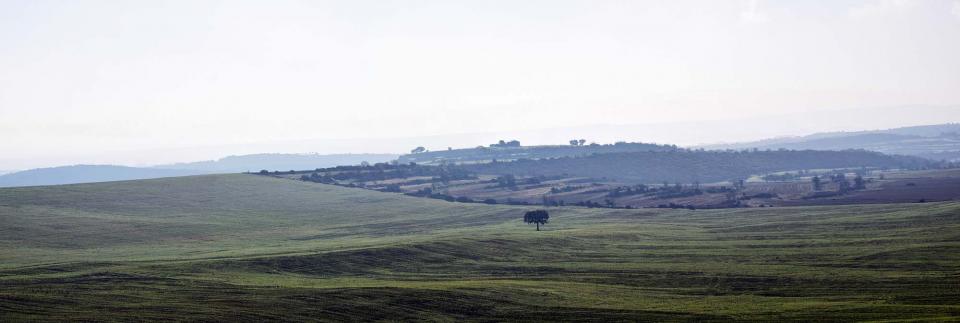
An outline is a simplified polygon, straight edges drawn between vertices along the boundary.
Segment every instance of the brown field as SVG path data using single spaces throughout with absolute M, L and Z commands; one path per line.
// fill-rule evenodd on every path
M 632 185 L 613 180 L 576 177 L 554 178 L 516 177 L 517 186 L 503 187 L 497 185 L 495 175 L 479 175 L 472 179 L 451 180 L 446 183 L 431 181 L 431 176 L 416 176 L 375 181 L 343 181 L 339 185 L 358 186 L 373 190 L 383 190 L 389 185 L 399 185 L 401 193 L 413 194 L 424 189 L 431 189 L 433 193 L 456 198 L 464 197 L 477 202 L 493 199 L 500 204 L 526 204 L 537 205 L 545 202 L 572 205 L 591 202 L 594 206 L 644 208 L 667 207 L 721 208 L 735 206 L 730 203 L 732 197 L 739 202 L 738 206 L 753 207 L 901 203 L 930 202 L 960 200 L 960 169 L 904 171 L 874 171 L 865 176 L 866 189 L 829 196 L 840 189 L 838 183 L 832 182 L 824 176 L 823 187 L 819 193 L 815 192 L 809 176 L 789 181 L 764 181 L 757 178 L 746 183 L 744 187 L 734 193 L 721 190 L 733 188 L 732 183 L 712 183 L 699 186 L 702 193 L 671 197 L 652 193 L 620 196 L 610 196 L 611 190 Z M 296 180 L 302 173 L 277 175 Z M 683 183 L 683 192 L 692 191 L 695 186 Z M 658 188 L 663 187 L 663 183 L 647 185 Z M 855 175 L 849 172 L 847 178 L 850 182 Z M 813 198 L 814 193 L 826 196 Z M 557 192 L 550 192 L 554 188 L 561 190 Z
M 865 190 L 853 192 L 835 197 L 805 200 L 783 200 L 780 205 L 789 206 L 812 205 L 865 204 L 900 203 L 930 202 L 960 200 L 960 170 L 938 170 L 930 171 L 893 172 L 885 174 L 886 180 L 877 180 Z

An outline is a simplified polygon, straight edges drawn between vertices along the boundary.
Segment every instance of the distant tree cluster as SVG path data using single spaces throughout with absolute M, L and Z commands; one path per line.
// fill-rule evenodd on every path
M 519 141 L 515 140 L 506 141 L 502 140 L 498 140 L 500 142 L 493 144 L 488 145 L 493 148 L 512 148 L 519 147 L 521 146 Z
M 423 188 L 416 191 L 405 193 L 405 194 L 410 196 L 430 198 L 444 200 L 449 202 L 470 203 L 481 203 L 494 205 L 495 204 L 522 205 L 530 205 L 530 203 L 525 201 L 519 201 L 508 199 L 505 201 L 501 202 L 491 198 L 480 200 L 476 200 L 466 196 L 453 196 L 439 191 L 432 188 Z
M 658 205 L 657 208 L 663 208 L 680 209 L 684 209 L 695 210 L 697 206 L 691 205 L 687 205 L 679 204 L 671 202 L 672 203 Z
M 805 170 L 801 170 L 795 173 L 791 172 L 787 172 L 780 174 L 768 174 L 761 177 L 765 181 L 793 181 L 806 176 L 807 172 Z
M 637 195 L 652 196 L 661 199 L 685 197 L 700 195 L 706 193 L 724 193 L 734 190 L 725 186 L 704 188 L 700 188 L 699 185 L 688 186 L 677 183 L 671 186 L 666 184 L 660 187 L 650 186 L 642 184 L 631 186 L 619 186 L 608 190 L 607 197 L 616 198 Z
M 842 195 L 852 191 L 867 189 L 867 182 L 870 181 L 866 179 L 860 174 L 866 172 L 857 171 L 855 176 L 852 181 L 848 180 L 845 171 L 836 171 L 822 178 L 819 176 L 814 176 L 811 178 L 811 182 L 814 192 L 804 197 L 804 199 L 819 198 Z M 836 191 L 824 191 L 826 182 L 827 181 L 836 185 Z
M 631 152 L 654 151 L 672 151 L 681 149 L 674 145 L 661 145 L 649 143 L 633 143 L 621 142 L 603 145 L 597 144 L 585 145 L 586 140 L 578 139 L 576 145 L 536 146 L 527 146 L 522 149 L 496 149 L 480 146 L 475 148 L 434 151 L 421 151 L 402 156 L 398 160 L 402 163 L 412 162 L 429 163 L 445 160 L 461 162 L 468 161 L 486 162 L 492 160 L 514 160 L 522 158 L 535 159 L 581 156 L 596 154 Z M 520 143 L 516 141 L 501 141 L 489 146 L 495 148 L 511 148 L 520 147 Z
M 433 177 L 423 182 L 438 182 L 447 183 L 454 180 L 477 179 L 473 173 L 461 167 L 453 165 L 445 165 L 435 166 L 419 165 L 414 163 L 404 164 L 377 163 L 373 165 L 349 166 L 338 166 L 333 168 L 317 169 L 300 177 L 301 180 L 329 184 L 352 183 L 378 181 L 394 179 L 403 179 L 411 177 Z M 397 191 L 396 187 L 387 186 L 384 190 Z
M 586 188 L 586 186 L 585 186 L 566 185 L 568 186 L 556 187 L 551 187 L 550 192 L 552 194 L 557 194 L 566 192 L 570 192 Z
M 655 192 L 655 196 L 660 199 L 665 199 L 687 197 L 701 195 L 705 192 L 699 189 L 685 189 L 681 186 L 682 187 L 678 187 L 674 186 L 676 187 L 665 189 L 660 189 Z
M 838 187 L 837 192 L 842 194 L 854 190 L 861 190 L 866 188 L 866 182 L 862 176 L 858 174 L 855 176 L 852 183 L 846 178 L 846 174 L 842 172 L 838 172 L 830 176 L 831 182 L 836 183 Z
M 852 187 L 856 190 L 859 190 L 866 189 L 866 183 L 864 179 L 861 175 L 857 175 L 854 179 L 854 187 Z
M 589 200 L 583 200 L 585 201 L 580 201 L 573 204 L 573 205 L 591 208 L 597 208 L 610 207 L 606 204 L 603 204 Z

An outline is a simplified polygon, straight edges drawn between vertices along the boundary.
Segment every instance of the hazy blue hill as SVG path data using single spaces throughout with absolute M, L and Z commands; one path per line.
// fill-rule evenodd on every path
M 728 144 L 709 145 L 701 147 L 707 149 L 802 149 L 825 150 L 864 149 L 890 154 L 898 154 L 918 156 L 935 159 L 956 160 L 960 151 L 960 124 L 941 124 L 935 125 L 907 127 L 883 130 L 821 133 L 799 137 L 777 138 L 751 142 Z
M 960 123 L 948 123 L 948 124 L 917 126 L 897 128 L 885 130 L 869 131 L 866 133 L 885 133 L 916 136 L 931 137 L 935 137 L 945 133 L 951 133 L 960 132 Z
M 387 154 L 332 154 L 328 155 L 312 154 L 253 154 L 249 155 L 229 156 L 218 160 L 183 163 L 156 166 L 155 168 L 202 171 L 209 173 L 230 173 L 252 171 L 258 171 L 262 169 L 273 170 L 299 170 L 332 167 L 342 165 L 357 165 L 364 161 L 371 163 L 386 162 L 396 159 L 399 155 Z
M 201 171 L 143 168 L 109 165 L 76 165 L 34 169 L 7 174 L 0 176 L 0 187 L 51 185 L 100 182 L 157 178 L 193 175 L 206 173 Z
M 849 136 L 825 137 L 790 143 L 785 147 L 780 147 L 784 145 L 769 145 L 759 147 L 761 148 L 778 148 L 801 149 L 834 150 L 852 149 L 857 148 L 872 150 L 881 149 L 892 144 L 897 144 L 908 141 L 922 140 L 926 137 L 886 133 L 867 133 Z M 898 147 L 888 147 L 895 150 Z
M 937 160 L 945 160 L 956 161 L 960 160 L 960 151 L 947 151 L 943 152 L 935 152 L 919 154 L 917 156 L 930 159 Z
M 228 173 L 238 173 L 248 171 L 257 171 L 261 169 L 278 170 L 297 170 L 330 167 L 341 165 L 356 165 L 364 161 L 372 163 L 391 161 L 398 155 L 382 154 L 347 154 L 329 155 L 307 154 L 254 154 L 252 155 L 230 156 L 217 160 L 175 164 L 150 167 L 131 167 L 111 165 L 77 165 L 35 169 L 0 175 L 0 187 L 7 187 L 71 184 L 157 178 L 205 174 Z

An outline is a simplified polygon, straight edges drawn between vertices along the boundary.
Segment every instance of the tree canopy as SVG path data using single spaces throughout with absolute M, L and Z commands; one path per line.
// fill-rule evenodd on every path
M 536 230 L 539 231 L 541 230 L 539 228 L 541 224 L 546 224 L 549 219 L 549 215 L 547 211 L 542 209 L 538 210 L 530 211 L 526 212 L 524 216 L 524 222 L 529 224 L 530 223 L 535 223 L 537 226 Z

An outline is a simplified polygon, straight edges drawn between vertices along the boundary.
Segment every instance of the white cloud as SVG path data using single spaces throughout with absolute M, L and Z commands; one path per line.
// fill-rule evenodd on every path
M 759 1 L 757 0 L 748 0 L 746 7 L 740 14 L 740 21 L 748 23 L 765 23 L 769 21 L 769 16 L 764 12 L 758 9 Z
M 960 18 L 960 1 L 954 1 L 952 5 L 951 12 L 950 10 L 951 14 L 952 14 L 958 18 Z

